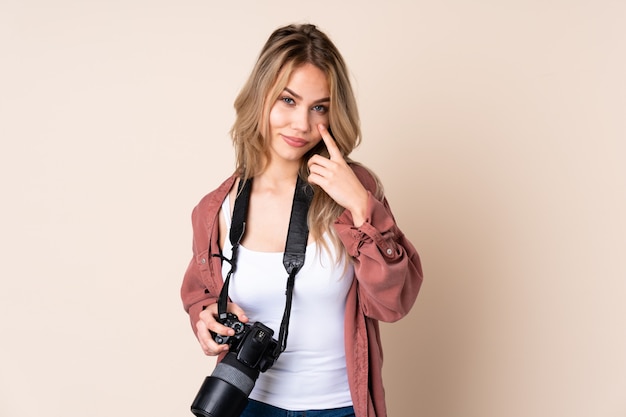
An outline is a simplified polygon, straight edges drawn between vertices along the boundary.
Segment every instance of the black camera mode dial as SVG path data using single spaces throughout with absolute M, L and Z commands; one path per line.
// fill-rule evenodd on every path
M 226 318 L 218 321 L 225 326 L 231 328 L 235 331 L 235 335 L 233 336 L 220 335 L 216 333 L 211 331 L 214 341 L 219 344 L 225 344 L 229 343 L 231 338 L 237 338 L 244 332 L 245 328 L 245 324 L 239 321 L 237 315 L 228 312 Z

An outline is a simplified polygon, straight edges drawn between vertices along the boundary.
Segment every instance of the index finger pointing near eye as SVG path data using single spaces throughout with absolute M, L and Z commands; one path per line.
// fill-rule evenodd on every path
M 323 140 L 328 150 L 329 154 L 331 160 L 338 159 L 344 159 L 335 141 L 332 137 L 327 129 L 323 124 L 319 124 L 318 129 L 321 134 Z

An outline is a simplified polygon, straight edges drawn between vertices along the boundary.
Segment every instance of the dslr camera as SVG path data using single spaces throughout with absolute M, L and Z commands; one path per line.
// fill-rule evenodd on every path
M 252 325 L 240 322 L 235 314 L 227 313 L 225 318 L 218 320 L 222 324 L 235 330 L 234 336 L 223 336 L 211 332 L 214 340 L 219 344 L 229 344 L 229 351 L 221 362 L 217 364 L 212 374 L 205 379 L 191 406 L 192 413 L 198 417 L 239 417 L 247 405 L 249 396 L 260 373 L 266 371 L 274 364 L 280 353 L 279 342 L 273 339 L 273 330 L 261 323 L 257 322 Z

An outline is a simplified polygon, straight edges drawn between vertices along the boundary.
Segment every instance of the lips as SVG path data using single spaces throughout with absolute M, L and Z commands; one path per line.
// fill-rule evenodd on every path
M 294 137 L 283 135 L 281 135 L 284 141 L 289 145 L 293 147 L 297 147 L 298 148 L 306 146 L 308 143 L 308 141 L 304 139 L 298 137 Z

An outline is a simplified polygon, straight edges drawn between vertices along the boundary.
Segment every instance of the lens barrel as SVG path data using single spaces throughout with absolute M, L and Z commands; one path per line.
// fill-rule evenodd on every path
M 247 405 L 249 395 L 252 390 L 259 375 L 259 371 L 249 367 L 239 361 L 235 352 L 229 352 L 220 363 L 216 366 L 212 375 L 206 377 L 191 407 L 192 413 L 198 417 L 239 417 Z

